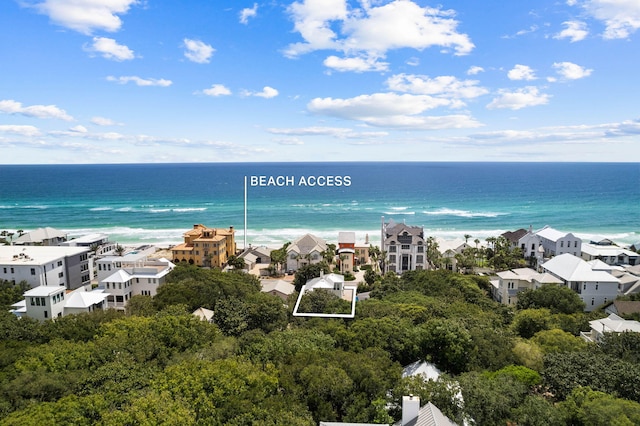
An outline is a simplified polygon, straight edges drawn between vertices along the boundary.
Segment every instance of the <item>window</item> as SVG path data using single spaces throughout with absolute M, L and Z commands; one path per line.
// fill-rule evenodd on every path
M 595 290 L 598 290 L 598 284 L 595 284 Z
M 593 297 L 591 300 L 591 305 L 593 306 L 595 302 L 595 300 Z
M 59 278 L 62 278 L 64 275 L 63 271 L 62 273 L 61 271 L 58 275 Z
M 118 283 L 118 289 L 122 289 L 122 283 Z
M 35 275 L 36 274 L 35 269 L 36 268 L 31 268 L 31 275 Z
M 58 261 L 57 264 L 58 266 L 62 266 L 63 262 L 62 261 Z
M 45 299 L 44 297 L 39 298 L 41 299 L 41 304 L 42 306 L 46 306 Z
M 32 297 L 31 296 L 30 301 L 31 306 L 34 306 L 35 304 L 35 299 L 36 298 Z
M 390 255 L 389 258 L 389 262 L 391 263 L 395 263 L 396 261 L 396 256 L 394 255 Z
M 11 272 L 13 275 L 14 271 L 14 269 L 12 266 L 11 268 Z
M 389 252 L 391 253 L 395 253 L 396 251 L 396 247 L 395 245 L 391 245 L 389 248 Z
M 417 248 L 417 252 L 419 253 L 423 253 L 424 251 L 424 247 L 421 245 L 420 244 Z
M 424 262 L 423 257 L 422 255 L 417 255 L 416 258 L 416 263 L 422 263 Z
M 561 241 L 560 247 L 564 247 L 564 241 Z
M 532 243 L 531 246 L 531 250 L 535 250 L 535 243 Z
M 44 313 L 44 317 L 45 319 L 48 318 L 48 313 L 45 309 Z
M 404 250 L 408 250 L 410 249 L 410 245 L 408 244 L 403 244 L 402 246 L 401 244 L 401 249 Z
M 7 272 L 7 268 L 5 268 L 7 267 L 3 268 L 5 275 Z
M 574 241 L 574 247 L 578 248 L 577 247 L 577 241 Z

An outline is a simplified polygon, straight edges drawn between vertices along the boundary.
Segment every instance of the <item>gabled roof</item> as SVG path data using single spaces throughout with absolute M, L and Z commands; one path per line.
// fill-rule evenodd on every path
M 640 301 L 627 301 L 615 300 L 613 303 L 616 309 L 619 314 L 624 315 L 636 313 L 640 313 Z
M 609 273 L 602 271 L 596 271 L 592 270 L 589 264 L 580 258 L 568 253 L 566 253 L 555 257 L 541 265 L 545 270 L 561 278 L 566 281 L 583 282 L 587 281 L 592 282 L 612 282 L 619 283 L 619 280 Z
M 212 320 L 214 315 L 214 311 L 201 307 L 197 309 L 196 309 L 192 314 L 197 317 L 201 319 L 201 320 L 210 321 Z
M 65 239 L 67 238 L 67 234 L 54 228 L 48 227 L 40 228 L 24 234 L 15 240 L 16 244 L 22 243 L 33 242 L 41 242 L 47 240 L 58 238 Z
M 72 292 L 66 300 L 64 307 L 67 308 L 87 308 L 94 305 L 104 302 L 110 294 L 109 293 L 105 293 L 101 290 L 95 290 L 90 292 L 86 291 L 76 291 Z
M 276 291 L 286 295 L 289 295 L 295 292 L 295 286 L 287 281 L 281 280 L 263 280 L 261 284 L 262 286 L 261 291 L 267 293 L 275 290 Z
M 437 406 L 429 402 L 427 404 L 421 407 L 417 417 L 401 426 L 457 426 L 457 424 L 444 415 Z
M 507 231 L 502 234 L 501 235 L 509 241 L 513 243 L 517 243 L 519 240 L 521 238 L 529 232 L 525 229 L 522 228 L 515 231 Z
M 296 253 L 303 254 L 307 254 L 311 253 L 315 251 L 320 253 L 327 249 L 327 243 L 321 238 L 315 236 L 311 234 L 305 234 L 304 236 L 295 241 L 287 247 L 287 253 L 292 251 Z
M 118 282 L 123 283 L 129 281 L 132 277 L 130 274 L 125 271 L 121 269 L 120 269 L 114 273 L 101 281 L 106 282 Z
M 319 289 L 323 288 L 328 289 L 334 289 L 334 284 L 339 283 L 344 283 L 344 276 L 339 274 L 332 273 L 328 274 L 324 274 L 319 277 L 314 278 L 308 281 L 304 286 L 305 290 Z
M 564 238 L 572 234 L 559 231 L 548 226 L 545 226 L 540 230 L 536 232 L 537 235 L 552 241 L 557 241 L 562 238 Z
M 617 315 L 613 314 L 610 314 L 609 317 L 591 321 L 589 323 L 592 329 L 601 332 L 623 332 L 627 331 L 634 332 L 640 332 L 640 322 L 636 321 L 629 320 L 625 320 Z
M 59 292 L 66 290 L 64 286 L 39 286 L 25 292 L 23 296 L 46 297 Z

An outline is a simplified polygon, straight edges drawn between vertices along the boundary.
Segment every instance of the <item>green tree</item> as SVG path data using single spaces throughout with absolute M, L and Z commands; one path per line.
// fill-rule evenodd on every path
M 584 303 L 580 298 L 577 293 L 565 286 L 549 284 L 536 289 L 526 289 L 518 294 L 517 309 L 527 309 L 548 308 L 552 313 L 573 314 L 583 312 L 585 307 Z
M 245 268 L 246 264 L 244 258 L 236 256 L 237 255 L 230 255 L 227 261 L 227 264 L 237 270 L 241 270 Z
M 533 335 L 542 330 L 547 330 L 551 328 L 550 317 L 550 311 L 547 309 L 527 309 L 516 312 L 512 325 L 513 330 L 520 336 L 527 339 L 533 337 Z
M 595 391 L 588 387 L 577 387 L 571 393 L 565 401 L 560 403 L 560 407 L 564 410 L 568 424 L 581 425 L 585 426 L 634 425 L 640 424 L 640 403 L 618 398 L 603 392 Z
M 296 271 L 293 282 L 295 290 L 299 292 L 306 283 L 313 278 L 320 277 L 321 273 L 325 273 L 326 274 L 330 273 L 329 269 L 327 265 L 323 263 L 318 263 L 316 264 L 311 264 L 303 266 Z
M 457 374 L 466 370 L 468 361 L 468 354 L 473 348 L 473 343 L 471 335 L 461 322 L 453 320 L 436 318 L 427 322 L 420 327 L 420 348 L 426 359 L 432 361 L 441 368 L 452 373 Z
M 152 297 L 144 295 L 133 295 L 127 303 L 125 310 L 127 315 L 148 316 L 154 315 L 157 311 L 153 301 Z
M 587 345 L 583 339 L 561 330 L 557 329 L 550 330 L 543 330 L 535 333 L 531 340 L 537 344 L 545 354 L 546 353 L 577 351 L 585 350 Z

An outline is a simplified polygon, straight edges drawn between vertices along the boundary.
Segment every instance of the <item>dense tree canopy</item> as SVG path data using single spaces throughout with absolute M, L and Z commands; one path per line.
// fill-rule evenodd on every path
M 443 271 L 417 271 L 374 278 L 370 300 L 358 301 L 355 319 L 298 318 L 291 315 L 293 304 L 259 291 L 259 282 L 252 276 L 236 272 L 227 273 L 180 264 L 154 298 L 136 295 L 125 312 L 103 311 L 65 317 L 41 323 L 28 318 L 18 319 L 6 310 L 0 311 L 0 425 L 72 424 L 77 425 L 108 425 L 135 424 L 316 425 L 321 421 L 335 421 L 390 424 L 399 418 L 401 396 L 411 393 L 433 403 L 458 424 L 481 425 L 579 425 L 638 424 L 640 413 L 640 339 L 637 333 L 608 334 L 599 344 L 586 343 L 576 335 L 588 327 L 588 320 L 603 313 L 585 314 L 563 292 L 530 292 L 516 309 L 493 302 L 488 295 L 489 284 L 486 278 Z M 402 366 L 421 360 L 431 361 L 443 372 L 437 380 L 402 375 Z M 308 303 L 326 310 L 338 302 L 319 291 Z M 213 323 L 202 321 L 190 313 L 201 306 L 214 311 Z M 319 265 L 300 274 L 319 274 Z M 4 288 L 11 302 L 13 288 Z

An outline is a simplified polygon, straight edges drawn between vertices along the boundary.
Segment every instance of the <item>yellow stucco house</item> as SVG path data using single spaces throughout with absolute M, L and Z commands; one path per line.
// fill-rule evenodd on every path
M 200 266 L 211 267 L 223 267 L 227 263 L 229 256 L 235 254 L 236 250 L 235 238 L 234 237 L 235 232 L 233 226 L 228 229 L 213 228 L 209 228 L 201 224 L 195 224 L 193 228 L 183 234 L 184 239 L 184 243 L 178 245 L 171 248 L 173 263 L 186 262 Z

